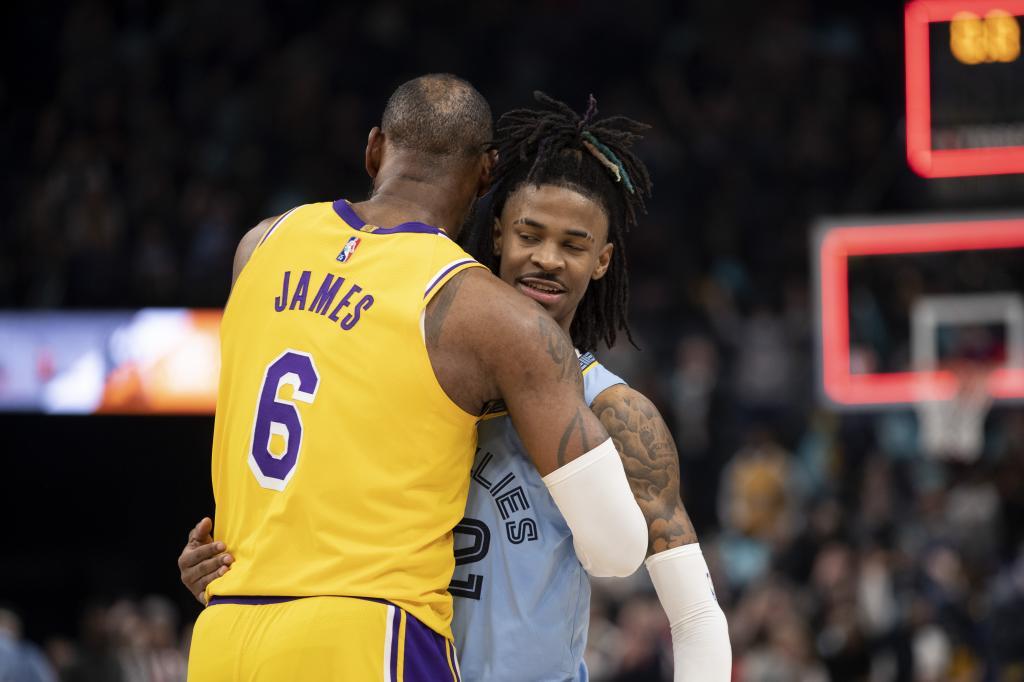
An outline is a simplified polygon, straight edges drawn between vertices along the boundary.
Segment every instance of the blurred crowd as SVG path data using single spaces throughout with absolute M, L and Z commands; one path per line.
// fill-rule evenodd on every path
M 878 2 L 832 10 L 810 0 L 759 3 L 657 2 L 621 4 L 552 0 L 523 3 L 385 0 L 368 4 L 163 2 L 75 0 L 17 18 L 23 44 L 46 41 L 33 67 L 0 84 L 1 141 L 19 168 L 0 184 L 0 307 L 101 308 L 152 305 L 220 306 L 226 297 L 234 245 L 248 226 L 299 203 L 365 195 L 362 146 L 394 84 L 425 71 L 450 71 L 470 78 L 500 111 L 525 104 L 536 87 L 581 106 L 591 91 L 604 109 L 653 124 L 640 150 L 655 179 L 655 197 L 629 244 L 633 328 L 642 352 L 620 345 L 600 357 L 658 403 L 679 443 L 684 492 L 731 626 L 736 679 L 751 682 L 1024 680 L 1024 414 L 998 409 L 987 424 L 985 453 L 974 463 L 955 464 L 922 455 L 912 412 L 838 417 L 815 406 L 808 228 L 818 215 L 951 207 L 964 197 L 937 198 L 906 172 L 901 143 L 901 10 Z M 86 612 L 77 639 L 53 639 L 39 649 L 21 639 L 14 612 L 0 610 L 0 680 L 7 660 L 30 660 L 37 680 L 182 680 L 188 629 L 167 601 L 153 597 L 97 605 Z M 595 588 L 588 660 L 594 680 L 670 680 L 671 647 L 667 623 L 642 572 L 633 581 L 601 582 Z M 852 316 L 880 302 L 860 301 Z
M 149 596 L 139 600 L 123 599 L 87 607 L 82 616 L 79 637 L 73 640 L 62 637 L 51 637 L 42 649 L 22 638 L 19 617 L 11 610 L 0 607 L 0 680 L 7 682 L 164 682 L 181 682 L 186 679 L 188 645 L 191 625 L 181 630 L 181 620 L 177 608 L 165 597 Z
M 988 438 L 995 443 L 978 463 L 955 464 L 919 455 L 912 415 L 892 415 L 883 419 L 843 420 L 817 412 L 792 450 L 766 431 L 759 431 L 727 461 L 718 490 L 720 524 L 716 533 L 699 526 L 719 598 L 729 618 L 737 680 L 818 682 L 902 680 L 924 682 L 1024 679 L 1024 512 L 1024 413 L 1004 411 L 989 421 Z M 627 584 L 603 581 L 595 591 L 589 658 L 595 680 L 669 680 L 664 671 L 672 653 L 669 626 L 643 574 Z
M 366 4 L 303 1 L 274 5 L 256 0 L 225 3 L 76 0 L 13 10 L 14 46 L 47 43 L 48 50 L 33 52 L 32 69 L 13 70 L 0 91 L 3 146 L 19 170 L 2 184 L 5 229 L 0 232 L 0 306 L 93 307 L 145 305 L 222 305 L 235 239 L 257 221 L 302 202 L 365 195 L 369 185 L 362 162 L 366 136 L 395 84 L 426 71 L 450 71 L 470 78 L 489 99 L 496 113 L 531 103 L 530 93 L 538 87 L 581 108 L 592 91 L 604 112 L 625 114 L 654 125 L 642 150 L 656 181 L 656 200 L 633 245 L 637 315 L 659 318 L 694 300 L 700 276 L 715 273 L 768 296 L 775 307 L 790 288 L 806 286 L 806 219 L 821 211 L 872 209 L 894 187 L 890 176 L 903 166 L 896 139 L 901 98 L 899 14 L 863 8 L 849 14 L 827 12 L 808 0 L 782 0 L 740 16 L 724 3 L 637 2 L 626 13 L 618 3 L 551 0 L 526 3 L 384 0 Z M 877 79 L 879 68 L 893 67 L 893 78 Z

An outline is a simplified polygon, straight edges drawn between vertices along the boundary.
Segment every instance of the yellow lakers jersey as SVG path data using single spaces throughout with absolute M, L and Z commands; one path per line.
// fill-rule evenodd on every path
M 455 273 L 479 265 L 437 228 L 416 222 L 385 228 L 365 224 L 346 201 L 301 206 L 283 215 L 267 231 L 234 285 L 222 322 L 222 362 L 213 447 L 212 475 L 216 504 L 216 539 L 224 541 L 237 560 L 228 573 L 210 585 L 208 596 L 352 596 L 385 599 L 406 610 L 436 631 L 450 638 L 451 598 L 446 590 L 454 569 L 452 530 L 463 516 L 476 440 L 475 419 L 452 402 L 435 379 L 422 334 L 422 313 L 428 301 Z

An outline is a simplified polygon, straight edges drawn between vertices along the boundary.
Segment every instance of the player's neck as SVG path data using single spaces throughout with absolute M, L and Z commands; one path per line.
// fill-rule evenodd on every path
M 469 202 L 464 206 L 455 197 L 459 196 L 458 183 L 441 177 L 429 181 L 413 176 L 395 174 L 379 180 L 370 199 L 356 205 L 357 213 L 368 223 L 386 226 L 415 221 L 443 228 L 451 238 L 456 237 L 468 212 Z
M 575 310 L 563 318 L 555 320 L 558 324 L 571 339 L 571 327 L 575 314 Z

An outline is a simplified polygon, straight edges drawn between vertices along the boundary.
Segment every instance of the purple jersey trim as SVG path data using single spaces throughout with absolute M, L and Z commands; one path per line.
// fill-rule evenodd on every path
M 437 234 L 447 236 L 444 231 L 439 228 L 420 222 L 408 222 L 392 227 L 375 229 L 370 233 L 378 235 L 400 233 Z M 367 225 L 355 212 L 351 205 L 345 199 L 340 199 L 332 203 L 335 212 L 341 219 L 354 229 L 360 230 Z
M 473 259 L 469 258 L 454 262 L 438 276 L 435 279 L 426 290 L 423 298 L 426 299 L 437 284 L 441 282 L 453 269 L 477 262 Z
M 209 600 L 208 605 L 229 604 L 258 605 L 266 605 L 283 603 L 301 599 L 301 597 L 287 597 L 281 596 L 277 597 L 271 596 L 214 596 Z
M 315 597 L 332 597 L 358 599 L 393 606 L 391 602 L 379 598 L 355 596 L 337 595 L 310 595 L 308 596 L 215 596 L 210 599 L 209 605 L 222 604 L 235 604 L 258 605 L 275 604 Z
M 404 668 L 404 682 L 436 682 L 448 680 L 455 682 L 459 679 L 453 672 L 454 664 L 450 668 L 448 660 L 449 644 L 447 639 L 429 628 L 411 615 L 407 615 L 406 622 Z

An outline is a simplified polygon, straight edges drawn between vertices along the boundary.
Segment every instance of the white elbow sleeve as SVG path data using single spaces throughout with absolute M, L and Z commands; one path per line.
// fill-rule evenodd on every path
M 622 577 L 632 574 L 642 564 L 648 545 L 648 531 L 645 519 L 633 496 L 618 452 L 610 438 L 595 448 L 544 477 L 543 480 L 573 534 L 574 546 L 578 557 L 585 570 L 592 575 L 600 577 Z
M 728 682 L 731 678 L 732 659 L 727 622 L 715 595 L 707 566 L 698 544 L 690 544 L 653 555 L 647 559 L 646 564 L 659 599 L 669 619 L 672 634 L 675 672 L 673 682 Z

